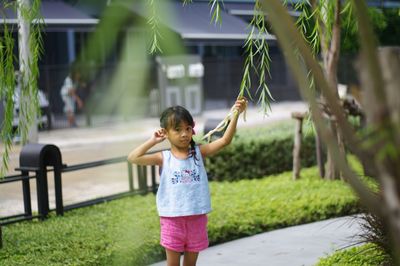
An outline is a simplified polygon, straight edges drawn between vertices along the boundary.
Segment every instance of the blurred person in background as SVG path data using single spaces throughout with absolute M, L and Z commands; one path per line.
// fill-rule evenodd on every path
M 65 79 L 62 87 L 60 93 L 62 99 L 64 103 L 64 113 L 66 114 L 68 121 L 70 127 L 77 127 L 76 119 L 75 118 L 76 108 L 81 109 L 83 108 L 83 101 L 79 96 L 77 92 L 78 87 L 82 84 L 84 84 L 80 73 L 77 68 L 72 68 L 71 72 Z

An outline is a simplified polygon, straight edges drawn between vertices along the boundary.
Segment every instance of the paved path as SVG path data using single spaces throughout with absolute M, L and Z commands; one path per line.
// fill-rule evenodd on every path
M 110 122 L 98 122 L 96 127 L 88 128 L 86 127 L 62 129 L 39 133 L 39 143 L 51 143 L 61 147 L 67 147 L 71 148 L 93 144 L 98 144 L 124 142 L 135 140 L 144 140 L 150 137 L 154 130 L 159 127 L 159 117 L 151 117 L 149 118 L 144 118 L 128 121 L 121 121 L 110 124 Z M 271 112 L 264 116 L 259 107 L 249 107 L 246 116 L 246 122 L 241 117 L 238 122 L 238 128 L 251 127 L 264 125 L 284 120 L 291 119 L 291 112 L 299 112 L 307 110 L 307 104 L 303 102 L 298 101 L 296 102 L 285 102 L 275 103 L 271 105 Z M 229 113 L 229 109 L 219 109 L 217 110 L 210 110 L 204 111 L 202 115 L 195 116 L 194 119 L 196 123 L 195 129 L 202 133 L 205 122 L 209 119 L 214 119 L 221 120 Z
M 355 236 L 361 232 L 359 217 L 351 216 L 338 218 L 302 225 L 272 231 L 210 247 L 206 250 L 200 253 L 197 265 L 200 266 L 308 266 L 315 265 L 319 258 L 324 257 L 332 253 L 336 250 L 347 247 L 358 241 Z M 166 265 L 166 261 L 154 264 L 151 266 L 159 266 Z

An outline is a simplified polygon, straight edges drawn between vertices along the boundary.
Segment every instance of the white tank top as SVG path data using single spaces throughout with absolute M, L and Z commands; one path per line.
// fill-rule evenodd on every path
M 196 157 L 191 156 L 186 159 L 179 159 L 173 156 L 170 150 L 166 150 L 162 152 L 163 158 L 162 172 L 160 178 L 160 183 L 157 194 L 157 207 L 159 216 L 170 217 L 196 215 L 209 213 L 211 210 L 210 196 L 207 176 L 199 147 L 195 145 Z

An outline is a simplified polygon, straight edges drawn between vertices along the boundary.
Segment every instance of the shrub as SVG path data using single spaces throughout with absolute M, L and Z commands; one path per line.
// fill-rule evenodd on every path
M 268 175 L 281 173 L 292 169 L 293 161 L 293 155 L 294 123 L 291 121 L 268 127 L 249 129 L 244 129 L 239 131 L 230 145 L 212 157 L 206 157 L 205 164 L 210 179 L 220 181 L 224 180 L 231 181 L 258 178 Z M 301 161 L 302 167 L 309 167 L 316 164 L 314 134 L 306 126 L 306 134 L 303 135 L 301 154 Z
M 303 169 L 301 180 L 292 181 L 291 171 L 279 175 L 266 177 L 260 180 L 241 180 L 233 183 L 226 181 L 212 183 L 212 195 L 213 211 L 210 216 L 209 236 L 213 243 L 219 243 L 254 234 L 284 227 L 335 217 L 338 212 L 340 216 L 360 212 L 357 200 L 349 186 L 341 181 L 327 181 L 317 178 L 317 168 Z
M 363 265 L 368 266 L 387 265 L 391 264 L 386 264 L 389 258 L 382 252 L 373 244 L 366 244 L 364 245 L 355 247 L 341 251 L 339 251 L 327 257 L 322 259 L 318 262 L 317 266 L 325 266 L 348 265 Z
M 387 227 L 384 224 L 382 218 L 374 214 L 366 212 L 361 215 L 362 222 L 361 225 L 362 232 L 359 236 L 361 243 L 372 243 L 374 247 L 380 251 L 386 254 L 394 256 L 389 236 L 390 234 Z

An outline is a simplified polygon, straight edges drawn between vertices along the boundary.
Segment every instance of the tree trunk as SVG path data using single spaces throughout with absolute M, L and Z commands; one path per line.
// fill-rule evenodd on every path
M 361 67 L 365 64 L 361 63 L 360 79 L 362 83 L 363 91 L 363 106 L 368 106 L 365 109 L 368 128 L 375 129 L 377 135 L 371 148 L 374 152 L 374 163 L 377 168 L 377 172 L 375 178 L 379 181 L 384 209 L 382 217 L 389 230 L 393 246 L 393 252 L 397 259 L 397 264 L 400 264 L 400 149 L 400 86 L 400 47 L 386 47 L 379 50 L 381 72 L 383 76 L 383 81 L 378 88 L 379 96 L 374 89 L 373 76 Z
M 381 173 L 382 179 L 382 187 L 384 198 L 389 208 L 389 214 L 390 228 L 393 234 L 398 237 L 394 239 L 398 251 L 400 251 L 400 165 L 399 167 L 400 159 L 400 131 L 399 127 L 400 123 L 400 78 L 399 74 L 400 66 L 400 47 L 381 48 L 380 55 L 383 78 L 384 79 L 388 113 L 390 118 L 390 127 L 388 128 L 391 140 L 389 142 L 398 153 L 394 153 L 385 147 L 381 149 L 386 149 L 387 155 L 383 162 L 378 164 L 378 168 Z M 400 254 L 397 254 L 398 258 L 398 263 L 400 263 Z
M 329 50 L 325 51 L 324 60 L 324 65 L 327 79 L 328 83 L 339 101 L 339 98 L 337 90 L 338 83 L 337 80 L 337 69 L 339 57 L 340 49 L 340 34 L 341 30 L 340 25 L 340 13 L 341 7 L 340 0 L 336 0 L 335 17 L 332 32 L 332 38 L 330 44 Z M 341 175 L 336 166 L 331 153 L 328 147 L 327 157 L 327 161 L 325 174 L 325 178 L 330 180 L 339 179 Z M 330 121 L 330 127 L 332 132 L 337 137 L 339 145 L 340 150 L 344 157 L 344 142 L 340 133 L 337 129 L 336 120 L 334 117 Z
M 332 180 L 338 179 L 339 177 L 339 172 L 335 165 L 335 158 L 333 154 L 331 152 L 329 148 L 326 149 L 328 149 L 326 163 L 325 179 Z M 337 131 L 336 122 L 332 120 L 330 121 L 329 122 L 331 131 L 333 136 L 337 136 Z
M 30 44 L 29 40 L 30 34 L 30 24 L 22 14 L 22 9 L 29 10 L 31 5 L 31 0 L 18 0 L 18 27 L 19 61 L 19 70 L 21 74 L 20 81 L 20 110 L 19 123 L 22 123 L 22 125 L 28 125 L 28 118 L 27 120 L 28 114 L 23 112 L 29 112 L 28 107 L 31 103 L 30 102 L 33 97 L 37 97 L 34 95 L 28 95 L 22 92 L 23 90 L 27 90 L 29 85 L 29 80 L 31 76 L 30 65 L 32 61 L 32 55 L 30 49 Z M 38 130 L 37 126 L 36 115 L 35 115 L 32 122 L 29 123 L 30 125 L 28 131 L 27 141 L 33 143 L 38 143 Z M 22 142 L 27 142 L 23 137 Z
M 285 52 L 285 57 L 292 69 L 302 93 L 309 100 L 314 121 L 321 132 L 321 136 L 335 154 L 335 159 L 340 170 L 345 172 L 349 183 L 357 194 L 362 202 L 369 210 L 382 218 L 389 232 L 388 236 L 391 241 L 395 261 L 393 265 L 400 265 L 400 125 L 400 48 L 391 47 L 380 49 L 381 63 L 378 59 L 375 40 L 369 18 L 366 3 L 362 0 L 353 1 L 355 7 L 360 37 L 362 61 L 360 65 L 360 77 L 363 93 L 362 101 L 366 115 L 368 132 L 363 138 L 351 131 L 349 123 L 345 120 L 343 111 L 329 92 L 331 88 L 327 81 L 327 76 L 322 71 L 319 64 L 296 29 L 287 11 L 278 0 L 264 1 L 264 10 L 270 14 L 270 20 L 279 41 Z M 327 96 L 329 106 L 337 116 L 338 126 L 341 132 L 345 137 L 349 147 L 360 160 L 365 160 L 376 173 L 376 178 L 379 182 L 379 194 L 372 190 L 357 173 L 353 171 L 344 158 L 338 148 L 339 144 L 324 123 L 318 103 L 315 99 L 316 93 L 310 89 L 308 78 L 308 71 L 304 71 L 304 62 L 314 74 L 316 86 Z M 300 52 L 301 58 L 297 57 Z
M 293 159 L 293 171 L 292 176 L 293 180 L 295 180 L 299 179 L 300 175 L 301 167 L 301 151 L 302 131 L 302 126 L 303 120 L 305 116 L 305 113 L 301 113 L 296 112 L 292 113 L 292 119 L 293 117 L 296 121 L 295 129 L 294 138 Z

